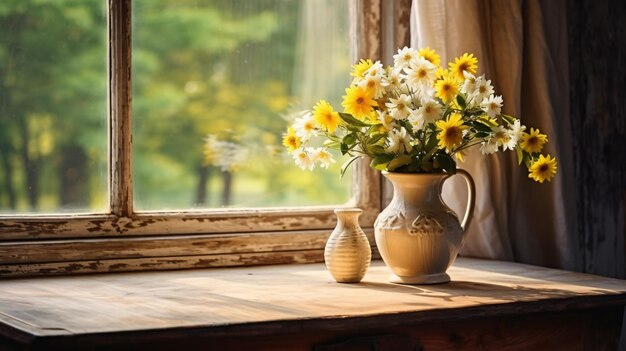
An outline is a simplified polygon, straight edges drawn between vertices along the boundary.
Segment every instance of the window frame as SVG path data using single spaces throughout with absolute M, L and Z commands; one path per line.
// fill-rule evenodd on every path
M 354 200 L 343 206 L 331 206 L 212 210 L 135 212 L 133 208 L 131 153 L 132 144 L 131 123 L 131 10 L 132 0 L 108 0 L 107 30 L 109 78 L 108 108 L 109 130 L 109 190 L 110 212 L 103 214 L 83 214 L 0 216 L 0 277 L 123 271 L 194 268 L 263 264 L 323 262 L 323 249 L 328 236 L 336 221 L 333 209 L 340 207 L 358 207 L 364 210 L 359 222 L 373 243 L 373 224 L 381 208 L 382 190 L 380 173 L 370 168 L 366 159 L 356 162 L 353 184 Z M 407 45 L 408 23 L 411 0 L 354 0 L 351 7 L 354 52 L 356 57 L 382 58 L 385 41 L 394 43 L 395 47 Z M 398 21 L 406 21 L 404 26 L 397 25 Z

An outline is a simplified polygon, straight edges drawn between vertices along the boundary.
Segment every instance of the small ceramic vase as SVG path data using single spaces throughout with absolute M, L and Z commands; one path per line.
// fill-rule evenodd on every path
M 337 224 L 326 243 L 324 255 L 326 267 L 337 282 L 342 283 L 356 283 L 360 282 L 369 266 L 371 259 L 371 250 L 369 242 L 358 222 L 358 218 L 363 211 L 359 209 L 356 208 L 352 209 L 337 209 L 334 211 L 337 217 Z

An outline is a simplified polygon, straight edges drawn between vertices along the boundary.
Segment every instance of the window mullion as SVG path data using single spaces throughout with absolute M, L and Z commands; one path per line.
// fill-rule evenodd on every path
M 131 0 L 109 0 L 108 28 L 109 56 L 109 139 L 110 143 L 109 164 L 110 183 L 109 188 L 110 207 L 113 214 L 120 217 L 131 217 L 133 209 L 131 160 Z

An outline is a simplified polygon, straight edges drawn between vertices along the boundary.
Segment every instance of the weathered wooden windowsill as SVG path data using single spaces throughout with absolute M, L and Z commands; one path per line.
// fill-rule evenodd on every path
M 626 303 L 626 281 L 506 262 L 459 258 L 449 272 L 453 281 L 447 284 L 428 286 L 405 286 L 387 283 L 388 269 L 381 263 L 375 261 L 361 284 L 336 284 L 322 264 L 270 266 L 158 272 L 127 273 L 6 280 L 0 282 L 0 346 L 48 349 L 90 349 L 103 346 L 142 344 L 168 345 L 184 342 L 195 345 L 192 340 L 205 340 L 202 347 L 207 348 L 206 340 L 225 340 L 293 335 L 308 335 L 297 340 L 316 342 L 324 339 L 323 335 L 341 335 L 383 328 L 387 332 L 404 326 L 472 319 L 609 308 L 620 311 Z

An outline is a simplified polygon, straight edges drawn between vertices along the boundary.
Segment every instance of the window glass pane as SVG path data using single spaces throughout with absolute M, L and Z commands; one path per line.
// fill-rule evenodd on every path
M 106 3 L 102 0 L 65 0 L 45 1 L 23 0 L 1 0 L 0 5 L 0 213 L 38 213 L 107 211 L 107 134 L 106 109 L 107 89 L 106 42 Z
M 261 207 L 336 204 L 346 203 L 351 195 L 351 175 L 339 179 L 340 157 L 329 170 L 301 171 L 280 145 L 288 120 L 304 109 L 310 109 L 321 97 L 338 106 L 349 79 L 351 56 L 349 0 L 219 0 L 191 1 L 169 0 L 135 0 L 133 4 L 133 157 L 135 205 L 138 210 L 158 210 L 172 208 Z

